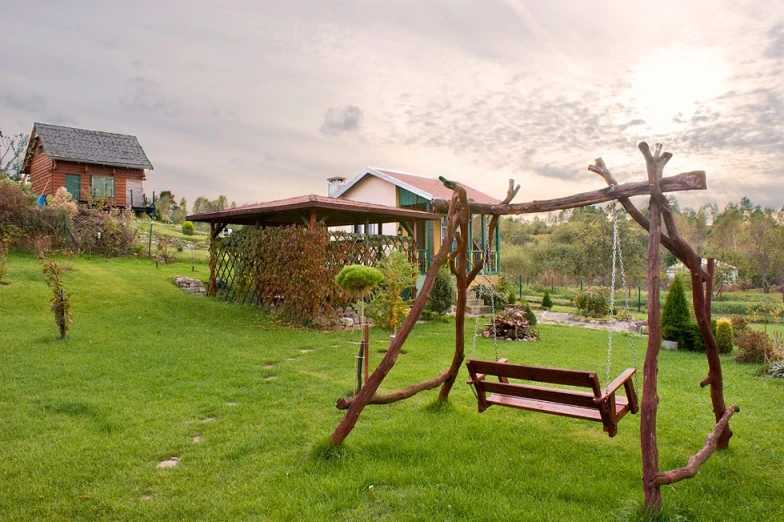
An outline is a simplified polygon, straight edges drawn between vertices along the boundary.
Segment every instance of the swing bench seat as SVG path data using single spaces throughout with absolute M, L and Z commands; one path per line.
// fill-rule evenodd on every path
M 601 389 L 596 372 L 570 370 L 508 363 L 504 358 L 496 362 L 470 359 L 466 363 L 470 377 L 468 384 L 474 386 L 478 401 L 478 409 L 480 413 L 493 405 L 508 407 L 600 422 L 610 437 L 617 435 L 617 423 L 629 412 L 636 414 L 639 410 L 637 396 L 631 379 L 636 372 L 633 368 L 624 370 L 607 388 Z M 514 379 L 591 389 L 589 392 L 563 388 L 555 388 L 509 382 L 509 378 Z M 623 386 L 626 396 L 615 396 Z M 488 376 L 498 377 L 498 382 L 487 380 Z

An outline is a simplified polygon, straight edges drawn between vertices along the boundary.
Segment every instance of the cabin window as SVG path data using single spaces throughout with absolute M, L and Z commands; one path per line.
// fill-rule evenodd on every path
M 38 148 L 38 153 L 43 153 L 43 145 L 39 145 Z
M 91 194 L 95 197 L 100 197 L 111 198 L 115 197 L 115 181 L 113 176 L 94 176 L 91 177 Z
M 447 218 L 446 216 L 442 216 L 440 220 L 440 238 L 443 242 L 443 239 L 447 237 L 448 233 L 448 229 Z

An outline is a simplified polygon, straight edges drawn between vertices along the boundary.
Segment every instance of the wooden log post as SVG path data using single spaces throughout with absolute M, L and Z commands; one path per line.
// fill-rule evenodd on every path
M 455 352 L 446 378 L 441 387 L 439 394 L 439 401 L 447 401 L 449 394 L 455 383 L 465 357 L 465 314 L 468 288 L 481 270 L 489 261 L 484 258 L 486 250 L 479 262 L 467 273 L 468 248 L 472 241 L 467 235 L 468 231 L 468 223 L 471 218 L 467 196 L 465 201 L 461 201 L 461 208 L 460 235 L 463 241 L 458 240 L 456 249 L 450 256 L 450 269 L 457 279 L 457 293 L 455 323 Z M 509 204 L 519 191 L 520 185 L 515 185 L 514 180 L 510 179 L 506 196 L 501 204 Z M 489 226 L 489 235 L 487 239 L 491 244 L 500 216 L 495 214 L 491 219 Z M 442 177 L 441 179 L 447 187 L 460 190 L 461 198 L 465 193 L 465 188 Z
M 660 486 L 653 481 L 659 471 L 657 436 L 657 411 L 659 399 L 657 390 L 658 358 L 662 340 L 659 283 L 660 245 L 661 237 L 660 198 L 655 196 L 659 192 L 659 178 L 669 157 L 661 158 L 661 144 L 656 145 L 655 153 L 651 154 L 649 147 L 644 141 L 639 147 L 645 158 L 647 172 L 652 194 L 650 201 L 650 222 L 647 261 L 648 318 L 649 336 L 643 371 L 643 388 L 640 432 L 643 475 L 644 503 L 646 510 L 650 513 L 656 513 L 661 510 L 662 502 Z
M 470 212 L 468 206 L 468 200 L 465 189 L 457 184 L 454 189 L 458 197 L 459 208 L 458 213 L 459 219 L 456 223 L 454 233 L 457 245 L 455 250 L 450 253 L 448 261 L 451 273 L 455 276 L 457 293 L 456 300 L 455 331 L 455 350 L 450 368 L 447 372 L 447 377 L 439 392 L 439 401 L 446 401 L 464 359 L 465 329 L 465 312 L 467 300 L 467 279 L 468 247 L 471 243 L 469 231 Z

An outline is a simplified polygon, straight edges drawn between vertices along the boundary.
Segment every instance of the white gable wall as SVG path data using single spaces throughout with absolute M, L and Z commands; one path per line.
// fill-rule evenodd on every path
M 359 201 L 396 207 L 396 186 L 374 176 L 368 175 L 359 181 L 345 193 L 341 195 L 339 199 L 344 199 L 354 201 Z

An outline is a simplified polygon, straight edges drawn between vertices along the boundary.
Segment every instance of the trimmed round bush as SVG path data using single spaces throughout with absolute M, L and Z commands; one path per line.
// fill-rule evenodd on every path
M 194 235 L 195 231 L 195 227 L 193 223 L 189 221 L 185 221 L 182 225 L 182 233 L 185 235 L 190 236 Z
M 361 294 L 369 292 L 374 287 L 380 283 L 384 278 L 383 274 L 379 270 L 375 268 L 363 265 L 348 265 L 341 270 L 335 279 L 336 283 L 343 289 L 353 294 Z
M 732 324 L 729 319 L 721 319 L 717 321 L 716 334 L 716 339 L 719 352 L 725 354 L 731 352 L 733 347 L 733 333 Z

